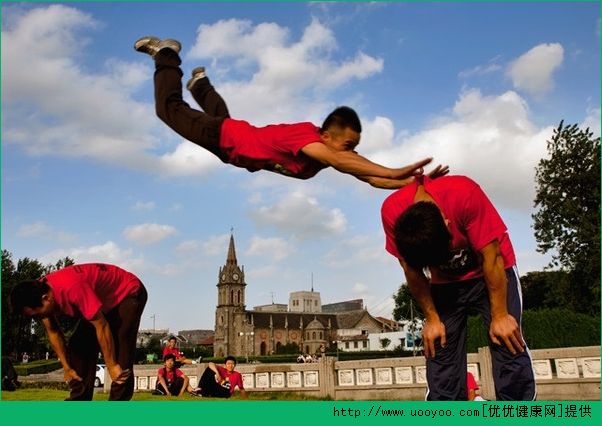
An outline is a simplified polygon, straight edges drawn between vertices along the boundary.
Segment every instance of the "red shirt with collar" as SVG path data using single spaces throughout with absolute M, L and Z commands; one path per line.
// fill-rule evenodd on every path
M 449 223 L 448 227 L 452 236 L 451 246 L 452 258 L 447 264 L 429 268 L 431 273 L 431 283 L 435 284 L 460 281 L 483 277 L 478 251 L 493 241 L 498 240 L 505 269 L 514 266 L 516 262 L 514 251 L 505 225 L 496 209 L 477 183 L 464 176 L 446 176 L 435 179 L 425 177 L 394 192 L 382 203 L 381 214 L 386 240 L 385 249 L 395 257 L 401 258 L 396 246 L 393 232 L 396 221 L 403 212 L 413 204 L 416 192 L 421 180 L 425 190 L 433 199 Z
M 227 379 L 230 383 L 230 388 L 229 390 L 231 394 L 233 394 L 236 386 L 238 386 L 240 390 L 244 390 L 242 375 L 238 371 L 234 371 L 230 373 L 227 369 L 219 365 L 216 365 L 217 371 L 218 369 L 219 374 L 222 379 Z
M 247 169 L 252 172 L 260 170 L 268 170 L 299 179 L 307 179 L 312 177 L 327 166 L 305 155 L 301 150 L 305 146 L 311 143 L 318 142 L 322 143 L 318 127 L 311 123 L 307 122 L 292 124 L 281 124 L 258 127 L 253 126 L 245 121 L 228 118 L 222 123 L 220 139 L 220 148 L 226 155 L 230 164 Z

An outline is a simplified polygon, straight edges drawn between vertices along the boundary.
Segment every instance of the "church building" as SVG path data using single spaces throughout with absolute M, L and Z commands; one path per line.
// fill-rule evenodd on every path
M 281 346 L 291 344 L 297 345 L 301 352 L 311 354 L 319 353 L 321 347 L 328 348 L 334 345 L 340 345 L 342 340 L 358 342 L 367 349 L 367 337 L 369 333 L 379 333 L 390 330 L 390 325 L 373 317 L 356 301 L 335 305 L 350 306 L 351 310 L 339 309 L 322 310 L 319 292 L 292 292 L 287 311 L 282 304 L 265 305 L 248 311 L 245 302 L 246 284 L 244 266 L 238 266 L 233 235 L 231 235 L 226 262 L 219 270 L 217 289 L 218 296 L 215 319 L 214 356 L 222 357 L 227 355 L 242 356 L 264 355 L 276 353 Z

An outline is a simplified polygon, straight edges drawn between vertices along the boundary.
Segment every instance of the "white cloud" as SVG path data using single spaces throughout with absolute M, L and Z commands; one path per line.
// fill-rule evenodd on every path
M 149 211 L 153 210 L 156 206 L 155 202 L 151 201 L 146 202 L 138 201 L 132 206 L 132 210 L 139 211 Z
M 595 137 L 600 137 L 601 133 L 601 128 L 600 130 L 601 122 L 601 108 L 592 108 L 587 110 L 587 115 L 583 123 L 580 124 L 580 128 L 584 129 L 588 128 L 592 131 Z
M 452 173 L 468 175 L 479 183 L 498 207 L 503 206 L 527 211 L 531 211 L 534 192 L 534 169 L 538 162 L 546 153 L 546 141 L 552 134 L 552 126 L 539 128 L 530 120 L 528 103 L 515 92 L 509 91 L 497 96 L 484 96 L 479 90 L 471 89 L 461 93 L 451 112 L 438 117 L 422 131 L 412 135 L 404 134 L 393 148 L 381 150 L 368 155 L 371 160 L 392 166 L 406 163 L 432 155 L 437 163 L 449 164 Z
M 226 100 L 233 115 L 244 118 L 258 125 L 281 122 L 320 119 L 332 105 L 322 99 L 327 93 L 355 79 L 362 79 L 383 70 L 383 60 L 358 51 L 355 56 L 342 61 L 334 61 L 331 54 L 337 50 L 337 43 L 333 31 L 315 19 L 307 26 L 298 41 L 291 40 L 289 29 L 274 23 L 262 23 L 254 25 L 248 20 L 229 19 L 219 21 L 211 25 L 204 24 L 199 27 L 196 43 L 187 55 L 192 59 L 213 59 L 210 74 L 219 76 L 226 68 L 232 74 L 231 69 L 244 70 L 251 76 L 250 80 L 238 81 L 224 79 L 219 85 L 219 91 Z M 299 117 L 299 111 L 304 111 L 305 117 Z
M 293 246 L 282 238 L 263 238 L 255 236 L 251 240 L 249 248 L 245 251 L 245 255 L 252 256 L 259 256 L 265 259 L 270 259 L 274 262 L 278 262 L 290 256 L 295 250 Z
M 141 257 L 134 257 L 131 249 L 124 250 L 112 241 L 108 241 L 103 244 L 95 245 L 87 247 L 81 247 L 65 249 L 56 249 L 40 257 L 39 259 L 41 263 L 46 264 L 54 263 L 58 260 L 67 256 L 75 260 L 76 263 L 91 263 L 96 262 L 114 264 L 135 273 L 142 270 L 144 266 L 144 259 Z
M 351 238 L 341 241 L 334 245 L 330 251 L 324 256 L 323 263 L 331 268 L 344 269 L 361 265 L 366 265 L 366 268 L 373 267 L 377 264 L 386 264 L 389 260 L 389 255 L 384 250 L 384 237 L 380 234 L 376 235 L 357 235 Z
M 174 176 L 182 176 L 203 174 L 209 172 L 218 168 L 222 162 L 206 150 L 188 141 L 183 141 L 177 146 L 173 152 L 164 154 L 159 157 L 159 162 L 160 170 L 165 173 Z
M 62 243 L 72 241 L 76 238 L 74 234 L 63 231 L 57 230 L 44 222 L 39 221 L 34 223 L 22 225 L 17 232 L 18 236 L 26 238 L 41 238 L 55 240 Z
M 511 63 L 508 69 L 508 73 L 512 80 L 515 88 L 537 96 L 548 92 L 554 88 L 553 73 L 559 68 L 563 61 L 564 54 L 564 50 L 561 44 L 557 43 L 552 43 L 548 44 L 541 44 L 529 50 Z
M 317 199 L 302 191 L 298 190 L 281 198 L 276 204 L 259 207 L 250 214 L 252 219 L 260 226 L 270 226 L 292 235 L 300 239 L 321 238 L 342 233 L 346 229 L 347 221 L 342 211 L 337 208 L 330 209 L 322 206 Z
M 159 242 L 173 235 L 177 234 L 177 230 L 172 226 L 153 223 L 145 223 L 137 225 L 129 226 L 123 231 L 124 237 L 128 240 L 141 245 L 151 245 Z
M 209 239 L 201 243 L 201 247 L 204 254 L 213 256 L 220 255 L 222 256 L 227 253 L 230 238 L 230 234 L 224 234 L 220 235 L 212 236 Z
M 200 249 L 200 245 L 198 241 L 192 240 L 187 240 L 182 242 L 176 246 L 176 251 L 181 252 L 194 252 Z
M 164 175 L 200 175 L 216 168 L 217 162 L 206 160 L 210 155 L 191 143 L 174 145 L 182 139 L 156 118 L 153 104 L 137 102 L 133 97 L 135 91 L 152 80 L 152 61 L 145 55 L 140 62 L 130 63 L 113 58 L 105 58 L 104 67 L 87 68 L 81 64 L 88 45 L 95 42 L 88 35 L 101 24 L 90 15 L 68 6 L 52 5 L 45 7 L 38 7 L 23 13 L 10 15 L 2 33 L 2 95 L 4 120 L 3 125 L 3 143 L 20 144 L 31 155 L 56 155 L 72 157 L 87 157 L 107 163 L 142 171 Z
M 463 70 L 457 75 L 461 78 L 467 78 L 489 74 L 499 71 L 502 67 L 501 65 L 494 63 L 488 63 L 490 64 L 476 66 L 470 69 Z

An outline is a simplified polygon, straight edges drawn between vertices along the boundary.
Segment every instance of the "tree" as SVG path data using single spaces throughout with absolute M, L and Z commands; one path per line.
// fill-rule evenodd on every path
M 2 355 L 11 355 L 18 356 L 21 352 L 36 353 L 44 352 L 49 349 L 47 337 L 41 323 L 15 312 L 10 308 L 9 297 L 11 291 L 19 281 L 37 279 L 52 271 L 71 265 L 75 262 L 68 257 L 61 259 L 54 264 L 44 266 L 37 260 L 26 257 L 18 260 L 15 267 L 10 251 L 2 250 L 2 280 L 1 297 L 2 319 L 1 323 L 2 331 Z M 68 337 L 76 321 L 70 318 L 60 318 L 59 323 Z
M 567 301 L 572 300 L 571 277 L 567 271 L 535 271 L 528 273 L 520 278 L 523 300 L 523 310 L 535 310 L 549 308 L 567 308 Z
M 391 340 L 390 339 L 385 337 L 386 338 L 380 338 L 379 341 L 382 349 L 387 349 L 387 348 L 391 342 Z
M 397 321 L 403 321 L 422 320 L 424 316 L 421 311 L 419 306 L 414 302 L 408 285 L 404 282 L 399 288 L 397 293 L 393 297 L 395 304 L 393 312 L 393 318 Z
M 561 121 L 547 144 L 549 158 L 540 160 L 536 172 L 536 197 L 534 201 L 537 212 L 533 215 L 535 235 L 539 251 L 543 253 L 552 253 L 552 260 L 549 266 L 570 272 L 572 299 L 568 301 L 571 308 L 579 312 L 599 314 L 600 304 L 600 137 L 594 138 L 588 127 L 584 132 L 577 125 L 567 126 Z

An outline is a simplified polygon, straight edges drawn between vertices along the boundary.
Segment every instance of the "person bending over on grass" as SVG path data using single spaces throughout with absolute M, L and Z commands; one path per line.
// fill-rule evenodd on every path
M 325 168 L 332 167 L 341 172 L 349 174 L 378 188 L 397 189 L 413 181 L 413 176 L 422 174 L 424 166 L 433 160 L 428 158 L 400 168 L 389 168 L 375 163 L 359 155 L 355 150 L 360 142 L 361 124 L 356 112 L 347 106 L 339 107 L 329 114 L 320 128 L 311 123 L 279 124 L 262 127 L 255 127 L 245 121 L 231 118 L 226 103 L 211 84 L 203 67 L 195 68 L 187 87 L 203 111 L 195 110 L 183 101 L 179 52 L 182 46 L 177 40 L 169 39 L 162 40 L 156 37 L 143 37 L 136 41 L 134 47 L 137 51 L 148 54 L 154 58 L 156 71 L 154 77 L 156 112 L 159 118 L 181 136 L 213 153 L 223 162 L 252 171 L 265 170 L 300 179 L 309 179 Z M 432 177 L 442 176 L 448 173 L 448 166 L 438 166 L 428 174 Z
M 112 380 L 109 400 L 130 400 L 134 390 L 133 366 L 135 359 L 137 333 L 142 313 L 147 300 L 147 293 L 141 281 L 133 274 L 114 265 L 95 263 L 72 265 L 49 274 L 37 280 L 23 281 L 16 285 L 10 295 L 11 304 L 15 312 L 41 321 L 45 328 L 50 343 L 64 369 L 64 377 L 70 388 L 69 400 L 92 400 L 99 350 L 101 351 L 110 376 Z M 80 319 L 67 344 L 56 319 L 62 315 Z

